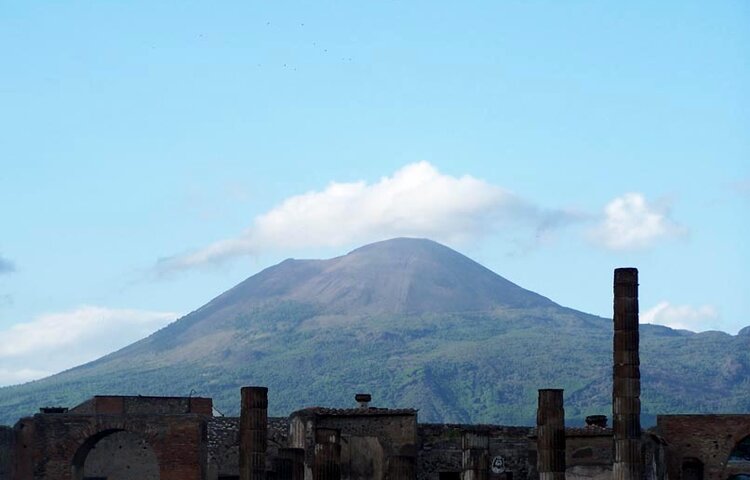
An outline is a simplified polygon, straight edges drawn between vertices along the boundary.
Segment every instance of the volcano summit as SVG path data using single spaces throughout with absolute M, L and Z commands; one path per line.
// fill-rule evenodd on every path
M 251 277 L 206 304 L 150 336 L 102 358 L 39 381 L 0 389 L 1 422 L 12 422 L 43 404 L 73 405 L 95 394 L 187 395 L 190 391 L 213 398 L 218 410 L 236 414 L 236 392 L 241 385 L 268 385 L 273 416 L 311 405 L 346 405 L 355 391 L 370 391 L 383 406 L 409 405 L 418 408 L 421 421 L 531 424 L 539 385 L 555 385 L 566 389 L 566 415 L 573 424 L 587 415 L 609 412 L 611 397 L 611 320 L 569 309 L 509 281 L 454 250 L 430 240 L 399 238 L 367 245 L 342 256 L 326 260 L 286 260 Z M 659 326 L 641 325 L 644 421 L 653 413 L 688 412 L 750 411 L 747 380 L 750 375 L 750 336 L 709 332 L 698 334 Z

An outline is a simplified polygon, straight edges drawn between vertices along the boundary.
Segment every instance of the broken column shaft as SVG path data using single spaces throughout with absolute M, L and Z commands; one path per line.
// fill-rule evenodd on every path
M 462 448 L 463 452 L 462 461 L 462 473 L 461 480 L 487 480 L 489 477 L 489 434 L 483 433 L 465 432 L 462 438 Z
M 566 445 L 563 400 L 563 389 L 539 389 L 538 394 L 537 427 L 537 468 L 540 480 L 564 480 L 566 467 L 565 461 Z
M 314 465 L 313 466 L 313 480 L 340 480 L 341 476 L 340 455 L 341 457 L 340 431 L 334 429 L 318 428 L 315 432 Z
M 268 404 L 266 387 L 242 387 L 241 392 L 240 439 L 239 464 L 240 480 L 264 480 L 265 474 L 265 461 L 267 445 L 267 410 Z
M 613 415 L 614 460 L 613 469 L 613 480 L 640 480 L 642 476 L 640 408 L 639 332 L 638 273 L 636 268 L 617 268 L 614 273 L 614 316 Z

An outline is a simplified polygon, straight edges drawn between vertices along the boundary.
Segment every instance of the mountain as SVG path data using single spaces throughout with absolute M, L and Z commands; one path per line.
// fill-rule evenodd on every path
M 203 306 L 143 340 L 90 363 L 35 382 L 0 389 L 0 422 L 11 423 L 41 406 L 74 404 L 94 394 L 193 395 L 212 396 L 219 412 L 237 415 L 240 385 L 268 385 L 271 415 L 284 415 L 309 405 L 351 406 L 354 392 L 372 392 L 375 406 L 419 407 L 420 421 L 533 424 L 537 388 L 560 387 L 566 389 L 566 415 L 573 424 L 587 415 L 611 412 L 612 321 L 566 308 L 540 295 L 524 289 L 449 248 L 429 240 L 400 238 L 364 246 L 343 256 L 326 260 L 288 260 L 254 275 Z M 750 412 L 750 328 L 735 336 L 719 332 L 696 333 L 643 324 L 641 346 L 644 417 L 675 412 Z

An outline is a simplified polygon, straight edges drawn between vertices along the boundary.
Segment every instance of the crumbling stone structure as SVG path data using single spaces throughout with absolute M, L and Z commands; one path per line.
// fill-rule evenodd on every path
M 670 479 L 695 480 L 750 480 L 750 415 L 658 415 L 656 431 L 666 442 L 666 452 L 667 474 Z
M 313 480 L 341 480 L 341 434 L 340 430 L 328 428 L 316 428 L 314 434 L 315 444 L 314 444 L 312 476 Z
M 359 408 L 339 409 L 315 407 L 294 412 L 290 417 L 290 427 L 289 446 L 305 450 L 305 478 L 317 480 L 314 474 L 316 470 L 321 475 L 340 475 L 340 479 L 386 479 L 390 474 L 403 476 L 404 472 L 415 471 L 417 432 L 416 409 L 388 409 L 371 407 L 359 401 Z M 334 473 L 333 466 L 323 471 L 321 461 L 333 462 L 338 455 L 339 474 Z
M 22 419 L 13 430 L 0 428 L 0 453 L 13 460 L 14 471 L 10 474 L 0 466 L 0 479 L 22 480 L 104 478 L 115 480 L 141 480 L 162 479 L 238 480 L 241 430 L 240 418 L 210 417 L 210 399 L 184 399 L 149 397 L 97 397 L 63 413 L 42 413 Z M 311 408 L 296 412 L 289 418 L 268 418 L 264 477 L 274 480 L 313 480 L 317 478 L 349 480 L 461 480 L 465 478 L 485 478 L 489 480 L 531 480 L 541 477 L 536 468 L 539 455 L 535 428 L 482 425 L 416 424 L 416 410 L 371 408 L 366 410 Z M 691 480 L 722 480 L 750 472 L 750 415 L 659 415 L 657 429 L 643 434 L 644 480 L 682 479 Z M 613 430 L 598 424 L 565 429 L 565 480 L 611 480 Z
M 428 424 L 418 424 L 418 450 L 416 479 L 421 480 L 459 480 L 470 471 L 473 476 L 477 458 L 484 464 L 480 458 L 486 454 L 488 461 L 488 472 L 476 472 L 481 475 L 486 475 L 493 480 L 510 480 L 535 478 L 536 470 L 536 451 L 530 448 L 534 443 L 532 435 L 535 430 L 531 427 L 516 427 L 492 425 Z M 474 445 L 474 452 L 466 451 Z M 479 441 L 468 441 L 469 437 Z
M 462 447 L 463 451 L 462 460 L 463 468 L 461 480 L 488 480 L 490 468 L 489 449 L 489 435 L 484 432 L 469 432 L 463 432 L 462 439 Z
M 121 462 L 111 466 L 110 477 L 132 478 L 135 474 L 167 480 L 204 480 L 206 460 L 206 420 L 212 411 L 212 400 L 207 398 L 97 396 L 67 412 L 55 413 L 43 413 L 21 419 L 14 428 L 11 478 L 15 480 L 82 480 L 86 478 L 96 478 L 91 460 L 96 458 L 97 449 L 106 449 L 107 438 L 129 432 L 127 439 L 148 447 L 156 461 L 155 472 L 144 465 L 140 449 L 129 449 L 119 453 Z M 134 471 L 127 474 L 117 468 Z

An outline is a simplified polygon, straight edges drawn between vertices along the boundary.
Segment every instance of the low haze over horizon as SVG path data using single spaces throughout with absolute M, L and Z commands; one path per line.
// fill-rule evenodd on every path
M 641 271 L 641 321 L 695 331 L 718 330 L 733 334 L 750 324 L 747 271 L 750 260 L 750 138 L 750 4 L 742 1 L 669 3 L 449 2 L 306 3 L 192 3 L 4 4 L 0 9 L 0 105 L 0 345 L 0 386 L 36 379 L 93 359 L 146 336 L 263 269 L 288 258 L 331 258 L 371 242 L 402 236 L 429 238 L 451 247 L 515 283 L 567 307 L 610 318 L 612 268 L 635 265 Z

